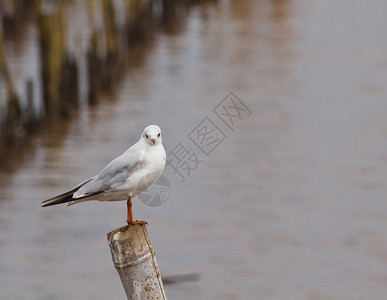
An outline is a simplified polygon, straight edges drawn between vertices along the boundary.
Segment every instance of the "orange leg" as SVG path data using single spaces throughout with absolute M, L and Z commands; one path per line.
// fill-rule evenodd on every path
M 131 196 L 130 195 L 127 201 L 127 219 L 126 221 L 128 225 L 143 224 L 141 225 L 149 224 L 146 221 L 142 220 L 138 221 L 140 220 L 133 221 L 133 217 L 132 206 Z

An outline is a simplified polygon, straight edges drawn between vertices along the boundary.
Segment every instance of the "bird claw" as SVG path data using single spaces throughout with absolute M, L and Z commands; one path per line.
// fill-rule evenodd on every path
M 149 223 L 143 220 L 142 220 L 128 221 L 128 220 L 126 221 L 128 225 L 134 225 L 138 224 L 142 225 L 146 225 Z

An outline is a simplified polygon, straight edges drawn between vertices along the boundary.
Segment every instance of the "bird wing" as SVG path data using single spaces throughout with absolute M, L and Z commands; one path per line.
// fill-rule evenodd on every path
M 124 184 L 129 176 L 135 171 L 139 169 L 143 166 L 143 162 L 140 159 L 141 152 L 137 151 L 130 151 L 130 148 L 128 151 L 113 160 L 98 174 L 79 188 L 73 195 L 73 199 L 77 199 L 91 196 L 100 193 L 109 191 L 118 188 Z
M 120 156 L 111 161 L 102 171 L 95 176 L 81 183 L 72 189 L 62 194 L 49 199 L 42 202 L 44 207 L 63 203 L 70 202 L 70 204 L 79 202 L 82 199 L 92 200 L 92 196 L 112 190 L 119 189 L 135 171 L 140 169 L 144 166 L 144 162 L 141 160 L 143 153 L 141 146 L 137 143 L 130 148 Z

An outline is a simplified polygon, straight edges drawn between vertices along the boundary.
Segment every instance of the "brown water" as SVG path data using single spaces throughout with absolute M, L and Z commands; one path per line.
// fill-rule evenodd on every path
M 0 204 L 0 299 L 125 299 L 124 291 L 112 263 L 106 239 L 107 232 L 124 224 L 126 204 L 90 202 L 70 207 L 40 208 L 40 201 L 61 192 L 99 171 L 103 166 L 137 140 L 144 126 L 155 122 L 163 129 L 165 147 L 168 153 L 182 140 L 204 161 L 184 182 L 169 169 L 164 172 L 173 187 L 170 199 L 161 207 L 149 208 L 136 201 L 134 205 L 135 216 L 149 220 L 148 229 L 163 276 L 198 272 L 200 281 L 165 286 L 168 299 L 386 299 L 387 291 L 387 95 L 387 41 L 385 37 L 387 1 L 259 1 L 222 1 L 217 5 L 198 6 L 190 11 L 183 29 L 178 34 L 161 34 L 156 38 L 145 63 L 126 75 L 113 95 L 103 96 L 97 108 L 88 110 L 86 106 L 72 122 L 63 140 L 53 144 L 48 134 L 42 134 L 17 170 L 2 178 Z M 228 137 L 207 157 L 192 144 L 187 136 L 207 115 Z M 251 110 L 251 115 L 236 121 L 232 131 L 215 116 L 212 109 L 232 90 Z

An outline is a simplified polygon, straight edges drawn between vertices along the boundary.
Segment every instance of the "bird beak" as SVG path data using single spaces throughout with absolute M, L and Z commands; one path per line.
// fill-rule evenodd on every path
M 156 141 L 156 139 L 154 138 L 150 140 L 153 142 L 154 145 Z

